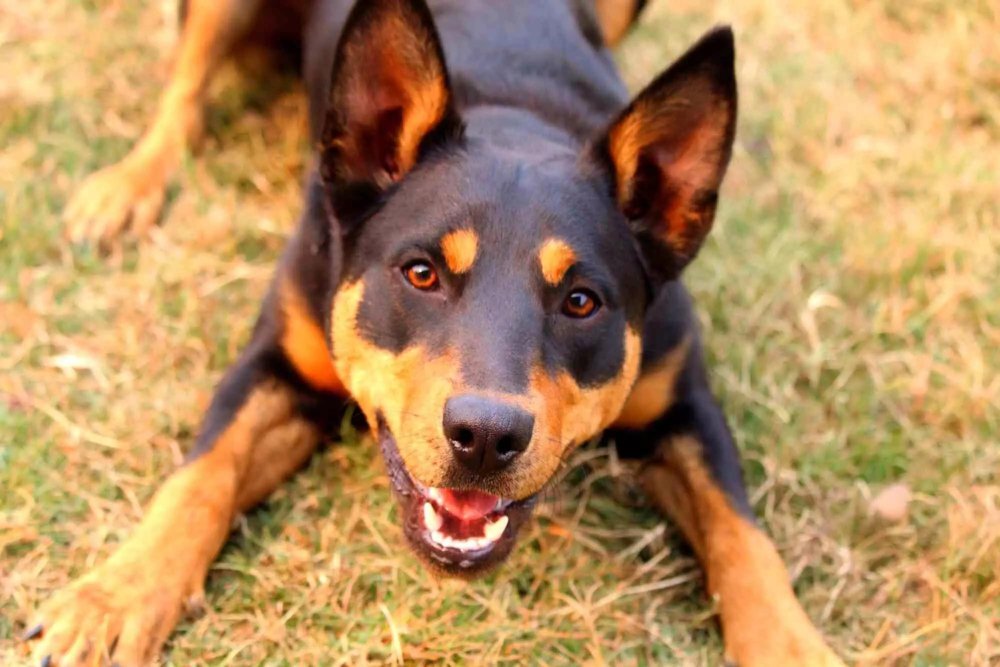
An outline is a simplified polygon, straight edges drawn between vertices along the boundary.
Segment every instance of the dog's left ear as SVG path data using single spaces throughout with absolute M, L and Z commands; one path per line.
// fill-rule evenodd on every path
M 321 177 L 334 214 L 343 221 L 364 210 L 384 191 L 407 174 L 425 152 L 435 145 L 461 135 L 462 125 L 454 106 L 442 48 L 430 12 L 424 0 L 364 0 L 356 3 L 347 20 L 336 53 L 319 149 Z
M 675 278 L 697 253 L 713 222 L 718 190 L 729 161 L 734 136 L 737 107 L 733 35 L 728 26 L 711 31 L 638 95 L 594 146 L 597 159 L 610 168 L 612 185 L 619 207 L 628 220 L 639 242 L 650 274 L 658 282 Z

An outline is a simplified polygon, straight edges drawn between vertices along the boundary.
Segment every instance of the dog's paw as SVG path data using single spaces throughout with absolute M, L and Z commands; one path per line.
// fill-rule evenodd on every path
M 810 627 L 807 631 L 799 632 L 776 628 L 763 632 L 755 641 L 727 647 L 725 664 L 729 667 L 844 667 L 845 663 L 828 647 L 816 630 Z
M 63 217 L 69 239 L 74 243 L 91 242 L 107 247 L 129 226 L 135 235 L 141 236 L 156 223 L 164 202 L 166 183 L 166 176 L 155 161 L 141 160 L 132 155 L 119 163 L 105 168 L 88 177 L 66 207 Z
M 85 576 L 54 596 L 41 610 L 36 620 L 23 635 L 26 641 L 38 641 L 33 653 L 34 664 L 49 667 L 117 665 L 121 667 L 136 667 L 153 662 L 165 641 L 183 613 L 200 607 L 202 598 L 200 592 L 193 596 L 185 595 L 180 588 L 165 581 L 156 581 L 145 573 L 109 567 L 110 563 Z

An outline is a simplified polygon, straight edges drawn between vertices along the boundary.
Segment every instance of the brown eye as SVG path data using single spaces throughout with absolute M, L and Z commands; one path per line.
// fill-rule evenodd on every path
M 586 318 L 593 314 L 599 308 L 600 303 L 596 295 L 591 291 L 584 289 L 576 289 L 569 294 L 563 302 L 562 311 L 565 315 L 575 318 Z
M 418 260 L 406 265 L 403 269 L 404 276 L 411 285 L 420 290 L 429 291 L 436 289 L 439 283 L 438 275 L 434 268 L 426 262 Z

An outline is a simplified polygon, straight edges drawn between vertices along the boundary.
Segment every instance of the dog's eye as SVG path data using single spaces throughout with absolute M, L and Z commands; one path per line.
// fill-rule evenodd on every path
M 582 319 L 591 316 L 601 306 L 600 301 L 596 295 L 591 291 L 586 289 L 575 289 L 565 299 L 562 306 L 562 313 L 570 317 Z
M 403 272 L 405 277 L 410 284 L 416 288 L 423 291 L 430 291 L 435 289 L 439 286 L 439 281 L 437 273 L 431 265 L 424 261 L 420 260 L 416 260 L 403 267 Z

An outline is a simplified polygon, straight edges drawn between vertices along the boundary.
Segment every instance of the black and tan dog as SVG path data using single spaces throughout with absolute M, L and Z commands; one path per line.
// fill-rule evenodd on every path
M 79 235 L 113 236 L 127 219 L 141 228 L 157 216 L 166 178 L 198 126 L 204 88 L 213 70 L 238 42 L 260 35 L 301 46 L 318 154 L 302 220 L 282 259 L 247 349 L 221 382 L 189 461 L 165 482 L 134 535 L 108 561 L 52 599 L 28 634 L 43 665 L 140 664 L 153 660 L 187 605 L 199 599 L 210 564 L 226 540 L 234 515 L 260 502 L 307 459 L 349 402 L 357 403 L 375 434 L 399 502 L 402 529 L 418 555 L 439 572 L 462 576 L 478 574 L 507 557 L 538 496 L 573 448 L 609 428 L 624 455 L 646 459 L 640 476 L 652 501 L 677 522 L 704 566 L 709 593 L 717 599 L 727 657 L 741 665 L 840 665 L 799 607 L 777 552 L 752 518 L 734 442 L 708 385 L 692 305 L 678 277 L 709 231 L 732 146 L 737 108 L 733 37 L 728 28 L 711 31 L 630 102 L 605 49 L 633 19 L 637 3 L 572 0 L 436 0 L 395 0 L 272 2 L 261 0 L 189 0 L 176 70 L 153 127 L 128 159 L 91 180 L 69 211 Z

